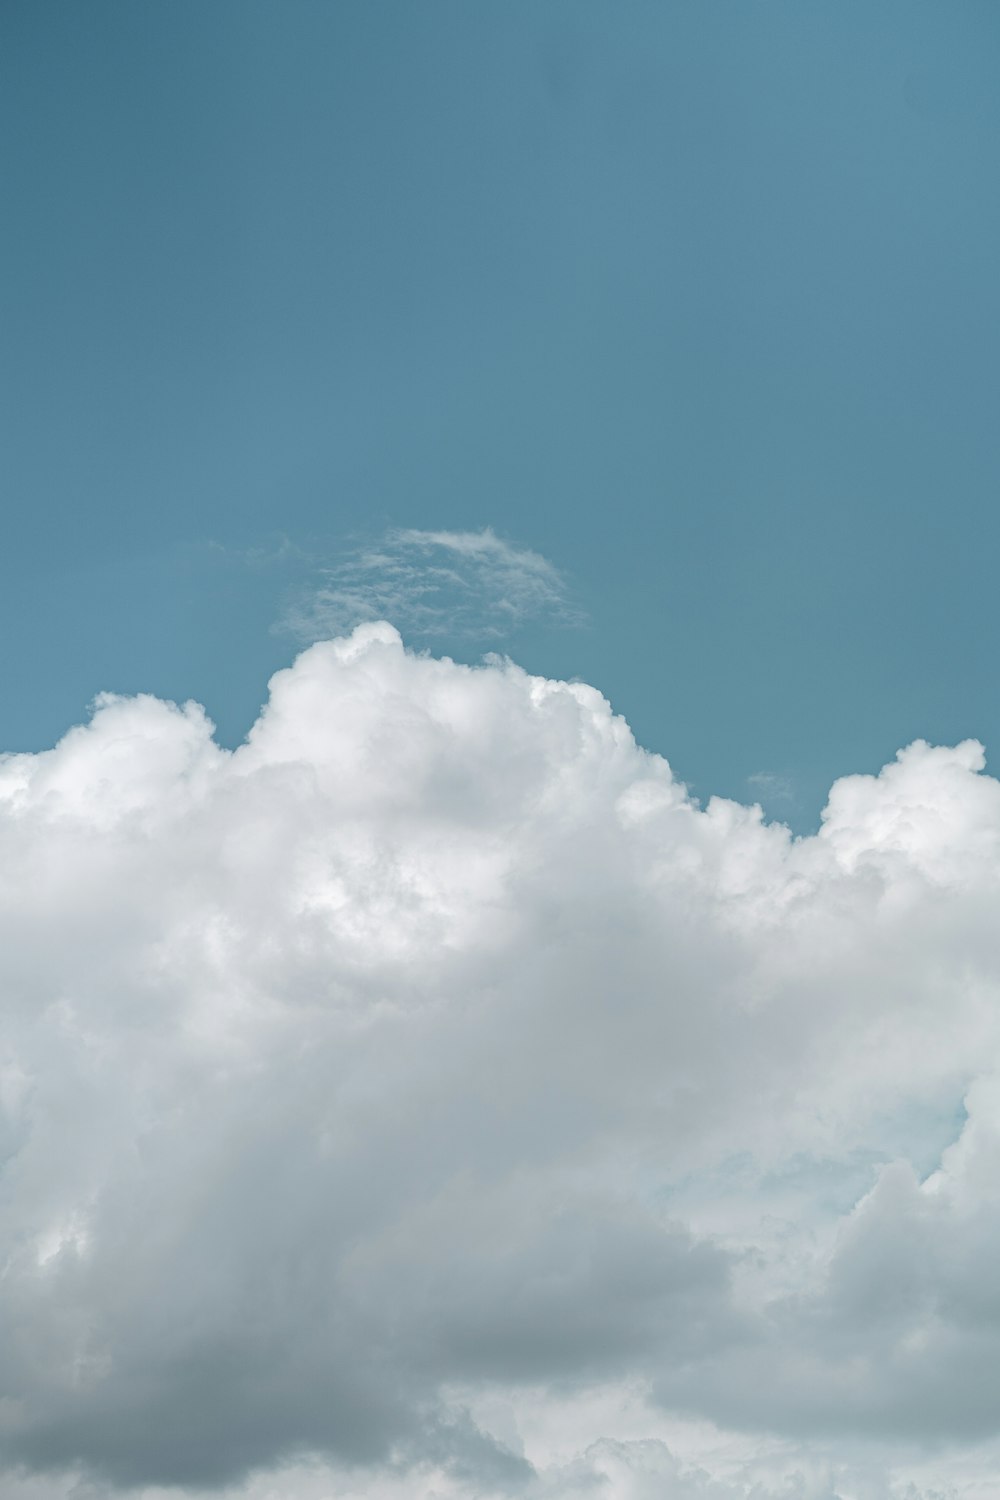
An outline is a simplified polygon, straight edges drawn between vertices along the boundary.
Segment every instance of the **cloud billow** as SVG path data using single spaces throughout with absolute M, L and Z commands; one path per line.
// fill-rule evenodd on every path
M 507 662 L 473 668 L 406 652 L 391 626 L 370 624 L 311 648 L 272 680 L 269 701 L 243 747 L 226 752 L 197 706 L 107 697 L 51 751 L 0 760 L 0 983 L 4 1012 L 0 1075 L 0 1228 L 7 1258 L 0 1286 L 0 1455 L 30 1494 L 64 1495 L 66 1473 L 111 1489 L 245 1485 L 283 1464 L 288 1496 L 318 1497 L 317 1462 L 339 1474 L 337 1493 L 470 1495 L 742 1497 L 786 1493 L 833 1497 L 829 1453 L 879 1455 L 878 1494 L 895 1494 L 930 1438 L 950 1455 L 999 1437 L 989 1378 L 1000 1356 L 994 1264 L 1000 1236 L 996 908 L 1000 882 L 1000 793 L 973 741 L 948 750 L 915 743 L 879 775 L 835 784 L 819 835 L 801 840 L 731 801 L 699 807 L 593 688 L 532 677 Z M 712 1472 L 676 1455 L 693 1423 L 739 1435 L 741 1462 Z M 637 1402 L 649 1432 L 610 1430 Z

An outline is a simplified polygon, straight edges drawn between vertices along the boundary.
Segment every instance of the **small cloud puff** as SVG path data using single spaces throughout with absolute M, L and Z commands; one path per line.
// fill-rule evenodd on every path
M 405 651 L 394 628 L 375 622 L 311 648 L 272 680 L 269 701 L 243 747 L 223 751 L 199 707 L 108 697 L 51 751 L 0 757 L 0 1240 L 0 1451 L 14 1495 L 50 1500 L 73 1484 L 194 1496 L 231 1484 L 249 1496 L 363 1495 L 684 1497 L 688 1500 L 930 1495 L 959 1463 L 973 1495 L 1000 1429 L 989 1393 L 1000 1350 L 994 1266 L 1000 1239 L 1000 1114 L 991 1067 L 1000 1045 L 995 914 L 1000 893 L 1000 784 L 984 774 L 981 746 L 912 746 L 880 774 L 836 783 L 819 834 L 802 839 L 721 798 L 701 810 L 593 688 L 532 677 L 506 661 L 474 668 Z M 922 1445 L 931 1437 L 945 1457 L 932 1473 Z

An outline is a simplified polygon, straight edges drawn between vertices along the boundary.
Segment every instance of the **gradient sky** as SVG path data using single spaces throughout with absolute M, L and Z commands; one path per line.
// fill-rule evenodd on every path
M 910 738 L 1000 740 L 995 674 L 1000 278 L 1000 14 L 993 3 L 556 4 L 433 5 L 174 0 L 169 6 L 8 0 L 0 16 L 3 385 L 2 744 L 13 749 L 49 744 L 102 688 L 202 700 L 229 744 L 239 739 L 294 642 L 272 630 L 294 581 L 286 564 L 245 561 L 287 540 L 318 568 L 391 526 L 496 532 L 552 560 L 590 621 L 576 630 L 527 621 L 502 644 L 530 669 L 594 682 L 700 794 L 756 795 L 755 772 L 789 779 L 773 811 L 809 827 L 835 774 L 876 767 Z M 458 638 L 443 646 L 474 660 L 483 644 Z

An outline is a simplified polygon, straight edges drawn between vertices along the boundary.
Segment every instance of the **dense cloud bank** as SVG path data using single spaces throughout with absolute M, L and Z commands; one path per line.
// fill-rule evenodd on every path
M 480 1494 L 683 1500 L 900 1495 L 907 1464 L 976 1480 L 975 1453 L 1000 1433 L 999 1004 L 1000 784 L 984 774 L 981 747 L 912 745 L 880 774 L 836 783 L 818 836 L 799 840 L 729 801 L 700 808 L 591 687 L 534 679 L 508 663 L 474 669 L 406 653 L 388 625 L 314 646 L 271 682 L 270 699 L 244 747 L 223 751 L 199 707 L 108 697 L 52 751 L 0 760 L 0 1235 L 0 1450 L 25 1495 L 65 1495 L 68 1473 L 108 1488 L 245 1484 L 253 1496 Z

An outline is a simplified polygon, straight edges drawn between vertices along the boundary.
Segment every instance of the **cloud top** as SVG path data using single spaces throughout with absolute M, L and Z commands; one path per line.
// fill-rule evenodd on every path
M 1000 886 L 1000 785 L 983 772 L 982 747 L 912 745 L 878 776 L 838 781 L 817 836 L 799 839 L 735 802 L 696 803 L 592 687 L 534 678 L 508 662 L 474 668 L 406 652 L 392 626 L 374 622 L 312 647 L 272 680 L 269 701 L 242 748 L 221 750 L 201 708 L 108 696 L 51 751 L 0 759 L 0 1154 L 0 1454 L 27 1486 L 66 1471 L 117 1489 L 168 1484 L 192 1495 L 283 1463 L 308 1496 L 311 1455 L 337 1467 L 343 1493 L 570 1496 L 838 1494 L 828 1453 L 880 1455 L 877 1494 L 890 1495 L 931 1438 L 953 1457 L 998 1437 L 990 1374 L 1000 1356 L 994 1264 L 1000 1234 L 996 905 Z M 695 1461 L 684 1442 L 714 1431 L 714 1458 Z M 742 1456 L 721 1461 L 721 1432 Z

